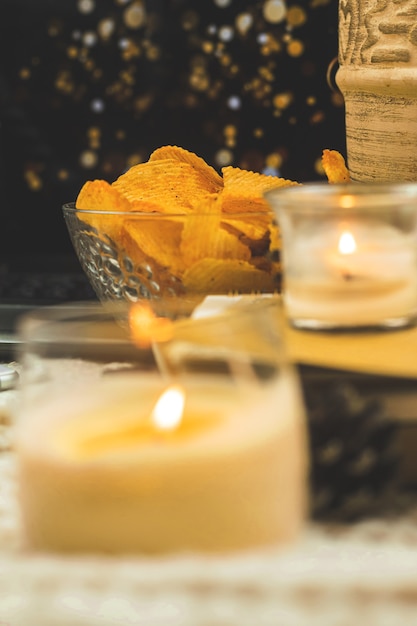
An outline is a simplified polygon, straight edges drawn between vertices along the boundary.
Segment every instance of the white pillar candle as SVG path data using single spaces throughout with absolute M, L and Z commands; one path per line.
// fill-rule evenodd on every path
M 189 550 L 224 551 L 293 540 L 298 536 L 306 512 L 307 492 L 307 458 L 303 407 L 296 379 L 284 368 L 272 383 L 239 386 L 223 378 L 189 378 L 181 383 L 185 393 L 183 414 L 178 418 L 178 389 L 173 389 L 175 399 L 167 399 L 171 419 L 160 418 L 164 407 L 156 406 L 164 388 L 159 377 L 126 373 L 114 375 L 86 389 L 69 404 L 58 398 L 21 415 L 16 440 L 19 468 L 20 499 L 27 542 L 33 548 L 66 551 L 91 551 L 117 553 Z

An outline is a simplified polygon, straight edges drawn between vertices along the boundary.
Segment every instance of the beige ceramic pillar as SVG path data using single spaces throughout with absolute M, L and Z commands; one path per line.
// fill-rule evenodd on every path
M 335 79 L 345 99 L 346 117 L 347 159 L 352 179 L 359 181 L 417 181 L 417 0 L 339 0 L 339 67 Z

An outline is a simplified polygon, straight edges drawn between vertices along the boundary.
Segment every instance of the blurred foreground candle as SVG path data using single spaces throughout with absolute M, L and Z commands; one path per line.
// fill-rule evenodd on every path
M 22 508 L 29 545 L 43 549 L 124 552 L 155 552 L 188 549 L 213 550 L 235 549 L 294 539 L 299 533 L 306 506 L 306 465 L 301 408 L 295 401 L 290 379 L 284 375 L 262 390 L 238 389 L 223 381 L 188 381 L 184 388 L 184 414 L 178 424 L 172 397 L 168 399 L 168 413 L 155 421 L 150 418 L 162 390 L 160 379 L 124 374 L 91 388 L 70 407 L 59 400 L 30 417 L 18 438 Z
M 252 355 L 245 353 L 247 361 L 241 371 L 234 364 L 232 373 L 184 374 L 168 380 L 158 374 L 124 370 L 72 388 L 58 394 L 49 392 L 37 403 L 23 403 L 16 436 L 20 500 L 26 541 L 31 548 L 46 550 L 120 553 L 186 551 L 226 551 L 292 541 L 298 536 L 306 514 L 308 466 L 303 404 L 295 373 L 289 365 L 281 362 L 281 354 L 269 352 L 275 360 L 274 367 L 247 370 Z M 234 315 L 218 318 L 232 336 Z M 258 326 L 268 334 L 270 344 L 276 344 L 271 329 L 259 317 Z M 210 320 L 213 341 L 210 359 L 216 353 L 216 320 Z M 229 348 L 236 361 L 244 356 L 233 347 Z M 191 332 L 186 342 L 190 349 L 194 345 Z M 228 340 L 221 337 L 223 350 Z
M 268 193 L 267 198 L 274 210 L 282 232 L 283 244 L 282 252 L 284 285 L 283 291 L 284 303 L 289 320 L 295 327 L 312 329 L 353 328 L 397 328 L 414 322 L 417 311 L 417 184 L 364 184 L 333 185 L 318 183 Z

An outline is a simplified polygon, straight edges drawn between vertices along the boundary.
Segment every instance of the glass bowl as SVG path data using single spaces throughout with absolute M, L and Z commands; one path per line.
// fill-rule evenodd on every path
M 156 213 L 78 210 L 73 202 L 63 206 L 63 213 L 71 240 L 81 265 L 100 301 L 119 300 L 135 301 L 173 296 L 202 296 L 216 294 L 249 294 L 276 293 L 280 291 L 281 273 L 279 258 L 279 239 L 272 212 L 251 212 L 239 214 L 212 213 L 171 215 Z

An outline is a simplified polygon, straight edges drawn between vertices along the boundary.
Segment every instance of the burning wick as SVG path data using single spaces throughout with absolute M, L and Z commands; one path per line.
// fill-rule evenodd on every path
M 346 231 L 341 234 L 338 244 L 338 250 L 340 254 L 345 256 L 353 254 L 357 250 L 356 242 L 353 236 L 350 232 Z M 344 280 L 351 280 L 353 277 L 350 271 L 344 270 L 342 273 Z
M 156 403 L 151 416 L 152 421 L 158 430 L 160 432 L 164 432 L 168 433 L 176 429 L 181 422 L 183 415 L 185 400 L 185 395 L 183 390 L 180 386 L 172 385 L 163 392 Z

